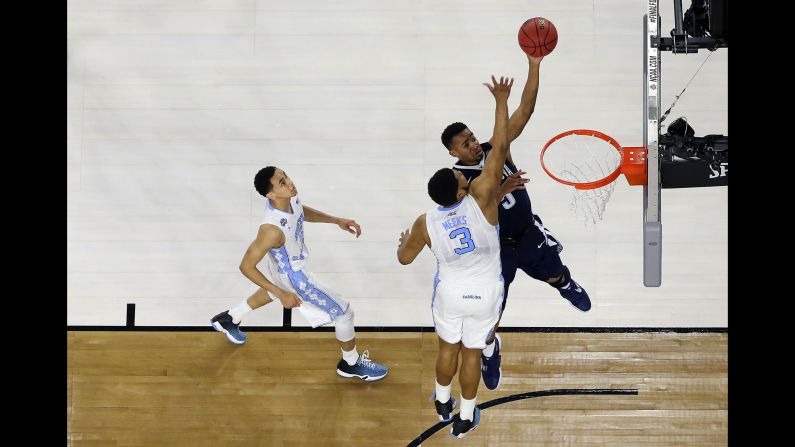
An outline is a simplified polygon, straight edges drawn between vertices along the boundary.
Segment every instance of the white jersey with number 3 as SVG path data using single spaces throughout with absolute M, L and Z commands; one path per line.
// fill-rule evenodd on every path
M 468 194 L 460 202 L 447 208 L 439 206 L 426 212 L 426 226 L 431 242 L 431 249 L 438 261 L 438 281 L 460 284 L 485 284 L 501 280 L 500 246 L 498 225 L 493 225 L 488 222 L 474 198 Z

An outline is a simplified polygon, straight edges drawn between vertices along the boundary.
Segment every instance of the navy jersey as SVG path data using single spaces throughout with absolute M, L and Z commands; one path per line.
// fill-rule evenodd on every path
M 525 189 L 518 189 L 506 195 L 498 207 L 498 214 L 500 237 L 510 237 L 518 240 L 529 226 L 533 226 L 533 214 L 529 195 Z M 491 144 L 487 142 L 480 145 L 485 155 L 477 165 L 470 166 L 455 164 L 452 168 L 461 172 L 469 182 L 481 174 L 486 158 L 492 149 Z M 510 175 L 519 172 L 512 162 L 506 159 L 503 169 L 502 182 Z

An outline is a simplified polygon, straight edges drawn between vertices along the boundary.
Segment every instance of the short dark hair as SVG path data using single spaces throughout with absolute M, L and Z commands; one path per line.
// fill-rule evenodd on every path
M 451 168 L 442 168 L 435 173 L 430 179 L 428 183 L 428 193 L 434 202 L 442 206 L 447 207 L 455 204 L 457 200 L 458 182 L 454 172 Z
M 271 179 L 275 173 L 276 167 L 272 166 L 268 166 L 260 170 L 255 176 L 254 181 L 254 185 L 257 192 L 263 196 L 264 196 L 272 190 L 273 186 L 271 182 Z
M 449 145 L 453 137 L 469 127 L 460 122 L 456 122 L 447 126 L 444 130 L 441 136 L 441 140 L 444 146 L 449 149 Z

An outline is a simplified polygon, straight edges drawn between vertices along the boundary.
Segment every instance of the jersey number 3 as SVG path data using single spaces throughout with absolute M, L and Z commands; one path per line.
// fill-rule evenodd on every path
M 465 227 L 461 228 L 458 228 L 452 231 L 449 235 L 449 239 L 454 239 L 460 236 L 462 237 L 459 241 L 463 246 L 462 248 L 458 248 L 454 249 L 455 253 L 460 255 L 466 253 L 473 251 L 475 249 L 475 245 L 471 238 L 471 235 L 469 229 Z

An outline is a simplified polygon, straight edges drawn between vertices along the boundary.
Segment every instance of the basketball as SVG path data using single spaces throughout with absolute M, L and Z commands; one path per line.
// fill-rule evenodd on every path
M 520 28 L 518 35 L 519 44 L 522 49 L 527 55 L 535 57 L 545 56 L 552 52 L 556 46 L 558 38 L 558 33 L 553 23 L 545 18 L 535 17 L 524 22 Z

